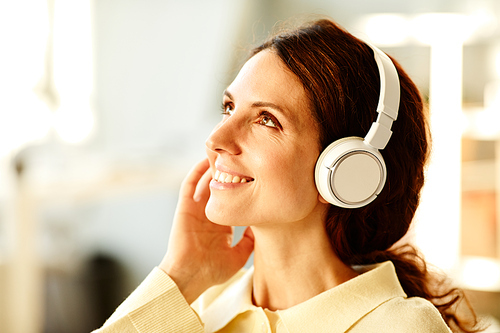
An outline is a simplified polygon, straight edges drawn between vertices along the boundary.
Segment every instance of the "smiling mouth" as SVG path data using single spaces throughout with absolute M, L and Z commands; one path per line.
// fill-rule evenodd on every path
M 215 174 L 213 178 L 216 181 L 220 183 L 245 183 L 253 181 L 255 179 L 246 177 L 234 176 L 230 174 L 216 170 Z

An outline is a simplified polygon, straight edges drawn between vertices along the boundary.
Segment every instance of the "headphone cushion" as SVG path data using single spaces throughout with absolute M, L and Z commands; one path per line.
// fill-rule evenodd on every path
M 373 201 L 381 191 L 384 185 L 386 178 L 386 167 L 382 156 L 378 150 L 366 144 L 362 138 L 356 137 L 348 137 L 336 141 L 329 145 L 321 154 L 316 164 L 315 174 L 315 178 L 317 189 L 324 199 L 334 205 L 346 208 L 356 208 L 364 206 Z

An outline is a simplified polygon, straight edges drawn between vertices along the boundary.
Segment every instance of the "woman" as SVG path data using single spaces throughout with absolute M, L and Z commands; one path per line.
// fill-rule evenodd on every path
M 195 166 L 183 183 L 167 252 L 161 263 L 121 306 L 98 332 L 427 332 L 449 332 L 448 324 L 456 332 L 473 332 L 476 321 L 472 312 L 472 323 L 461 320 L 452 308 L 463 296 L 455 289 L 439 289 L 422 260 L 411 247 L 393 247 L 407 232 L 419 201 L 419 195 L 424 179 L 423 171 L 428 152 L 428 135 L 423 103 L 416 87 L 397 63 L 397 93 L 386 87 L 391 78 L 377 62 L 385 56 L 326 19 L 276 35 L 257 48 L 223 95 L 223 118 L 206 141 L 208 159 Z M 376 122 L 393 130 L 392 138 L 388 129 L 374 131 L 386 141 L 360 154 L 362 168 L 374 160 L 376 183 L 366 199 L 351 205 L 348 192 L 345 205 L 330 204 L 335 193 L 316 187 L 324 155 L 316 167 L 319 154 L 335 140 L 353 136 L 364 137 L 368 143 L 381 92 L 380 85 L 388 96 L 398 94 L 399 110 L 383 111 Z M 232 226 L 249 226 L 237 246 L 231 247 Z M 246 272 L 240 270 L 254 250 L 254 267 Z M 334 187 L 342 187 L 343 176 L 336 180 L 330 175 Z

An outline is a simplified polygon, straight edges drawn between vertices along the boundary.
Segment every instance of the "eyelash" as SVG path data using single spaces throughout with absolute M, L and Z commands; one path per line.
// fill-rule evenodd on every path
M 229 108 L 230 106 L 232 111 L 232 106 L 229 104 L 231 103 L 223 102 L 221 106 L 221 111 L 222 115 L 230 115 L 233 113 L 229 111 L 227 111 L 228 106 Z
M 261 124 L 261 125 L 273 128 L 282 129 L 281 125 L 275 117 L 270 113 L 266 111 L 262 111 L 259 115 L 259 124 Z M 275 125 L 273 126 L 269 126 L 263 123 L 263 121 L 266 117 L 268 119 Z
M 260 125 L 272 128 L 282 129 L 281 125 L 277 119 L 272 114 L 267 111 L 261 111 L 258 116 L 259 120 L 258 122 Z M 233 110 L 231 104 L 227 102 L 223 102 L 221 106 L 221 111 L 222 115 L 227 116 L 233 115 L 232 114 Z M 263 120 L 267 118 L 274 124 L 274 126 L 270 126 L 263 123 Z M 231 111 L 228 111 L 228 108 L 231 108 Z

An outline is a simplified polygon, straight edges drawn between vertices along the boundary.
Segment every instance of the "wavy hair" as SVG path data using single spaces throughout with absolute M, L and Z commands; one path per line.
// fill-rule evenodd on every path
M 398 118 L 393 125 L 393 135 L 386 148 L 381 151 L 387 166 L 387 180 L 382 191 L 375 201 L 364 207 L 355 209 L 345 209 L 331 205 L 328 212 L 325 225 L 333 250 L 346 265 L 372 264 L 390 260 L 394 263 L 399 280 L 408 297 L 418 296 L 431 301 L 437 308 L 448 325 L 456 332 L 479 332 L 477 319 L 470 305 L 466 303 L 472 314 L 465 319 L 459 316 L 456 307 L 465 297 L 460 289 L 447 287 L 446 278 L 430 273 L 425 262 L 411 245 L 394 246 L 408 231 L 419 203 L 421 189 L 424 183 L 424 171 L 430 148 L 430 138 L 427 121 L 427 112 L 418 89 L 398 63 L 393 60 L 399 75 L 401 87 L 401 98 Z M 306 90 L 313 116 L 319 125 L 320 133 L 320 149 L 324 148 L 337 139 L 350 136 L 364 137 L 375 119 L 380 87 L 379 74 L 371 48 L 330 20 L 322 19 L 300 27 L 275 34 L 252 51 L 252 56 L 263 50 L 270 50 L 279 56 L 288 69 L 298 77 Z

